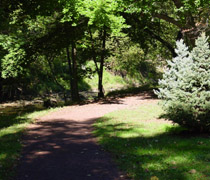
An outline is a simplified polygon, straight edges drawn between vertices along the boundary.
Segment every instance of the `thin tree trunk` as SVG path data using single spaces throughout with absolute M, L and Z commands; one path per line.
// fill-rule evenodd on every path
M 0 73 L 0 102 L 4 101 L 3 100 L 3 80 L 1 76 L 1 70 Z
M 102 51 L 101 56 L 100 67 L 98 75 L 98 96 L 99 98 L 104 97 L 103 81 L 103 74 L 104 62 L 105 56 L 106 40 L 106 30 L 104 26 L 102 41 Z
M 92 54 L 93 60 L 95 64 L 97 73 L 99 74 L 99 69 L 96 58 L 96 53 L 94 45 L 94 43 L 92 33 L 90 28 L 89 31 L 90 37 L 92 49 Z
M 68 46 L 67 48 L 66 48 L 68 64 L 69 68 L 70 81 L 71 93 L 71 97 L 72 101 L 79 101 L 79 97 L 78 84 L 77 65 L 76 52 L 76 46 L 74 42 L 72 42 L 72 46 L 71 57 L 70 59 L 70 54 Z
M 51 73 L 50 75 L 56 84 L 63 90 L 65 90 L 65 89 L 58 81 L 55 75 L 54 67 L 53 66 L 51 61 L 53 61 L 53 57 L 49 57 L 51 58 L 46 58 L 50 69 Z
M 78 83 L 78 79 L 77 66 L 77 54 L 75 42 L 72 42 L 72 68 L 73 82 L 73 86 L 72 91 L 73 89 L 74 95 L 72 96 L 72 100 L 74 101 L 78 101 L 79 99 Z
M 73 88 L 73 77 L 72 73 L 73 75 L 72 70 L 72 64 L 69 51 L 69 47 L 66 48 L 67 58 L 69 70 L 70 82 L 70 86 L 71 92 L 70 90 L 71 94 L 71 95 L 72 100 L 74 95 Z
M 2 71 L 2 66 L 0 61 L 0 102 L 3 102 L 4 99 L 3 94 L 3 84 Z M 0 58 L 1 58 L 1 57 L 0 56 Z

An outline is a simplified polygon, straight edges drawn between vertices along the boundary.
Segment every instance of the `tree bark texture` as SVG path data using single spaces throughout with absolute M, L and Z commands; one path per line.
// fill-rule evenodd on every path
M 74 94 L 72 98 L 73 101 L 79 101 L 79 95 L 78 84 L 78 80 L 77 65 L 77 55 L 76 46 L 75 42 L 72 42 L 72 68 L 73 82 L 73 86 L 72 91 L 73 89 Z
M 0 73 L 0 102 L 4 101 L 3 100 L 3 80 L 1 76 L 1 70 Z
M 66 48 L 68 64 L 69 68 L 70 82 L 71 93 L 71 97 L 72 101 L 77 101 L 79 100 L 78 83 L 77 72 L 76 55 L 76 50 L 75 43 L 72 43 L 72 47 L 71 58 L 70 56 L 69 47 Z
M 91 29 L 89 29 L 90 38 L 91 42 L 92 52 L 92 56 L 96 69 L 97 73 L 99 73 L 99 68 L 97 63 L 96 52 L 94 44 L 94 42 L 92 34 Z
M 102 50 L 100 64 L 100 68 L 98 74 L 98 97 L 100 98 L 104 97 L 103 81 L 103 75 L 104 61 L 105 57 L 106 41 L 106 31 L 105 26 L 103 30 L 102 41 Z

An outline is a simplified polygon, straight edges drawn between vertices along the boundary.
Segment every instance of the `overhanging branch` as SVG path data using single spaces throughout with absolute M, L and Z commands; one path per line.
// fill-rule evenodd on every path
M 171 17 L 168 16 L 164 14 L 160 14 L 156 13 L 154 14 L 153 15 L 153 16 L 158 18 L 161 19 L 165 20 L 166 21 L 175 25 L 181 29 L 183 29 L 184 28 L 182 24 L 175 20 Z
M 176 57 L 177 55 L 174 49 L 171 44 L 164 40 L 159 36 L 154 33 L 147 28 L 148 29 L 143 30 L 152 37 L 159 41 L 160 42 L 166 47 L 167 47 L 172 54 L 173 57 Z

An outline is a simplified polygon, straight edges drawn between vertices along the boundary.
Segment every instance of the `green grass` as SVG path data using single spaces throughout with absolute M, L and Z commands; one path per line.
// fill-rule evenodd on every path
M 22 148 L 21 141 L 21 136 L 23 133 L 26 127 L 31 123 L 33 123 L 35 118 L 42 116 L 51 111 L 56 109 L 51 109 L 45 110 L 37 109 L 33 111 L 34 107 L 29 107 L 31 108 L 26 107 L 28 108 L 12 108 L 0 109 L 0 180 L 4 180 L 11 179 L 15 174 L 15 168 Z
M 206 136 L 183 134 L 181 128 L 171 124 L 158 118 L 163 112 L 158 105 L 150 104 L 148 105 L 144 105 L 134 110 L 123 110 L 111 113 L 98 120 L 95 124 L 95 132 L 94 132 L 99 139 L 100 144 L 107 150 L 111 152 L 115 160 L 122 170 L 126 171 L 128 176 L 134 179 L 151 180 L 149 179 L 170 180 L 210 180 L 210 138 Z
M 122 87 L 126 85 L 127 85 L 126 81 L 121 77 L 117 75 L 116 76 L 109 72 L 105 70 L 104 69 L 103 80 L 103 84 L 105 91 L 113 88 Z M 97 89 L 98 85 L 98 76 L 97 74 L 93 74 L 95 75 L 90 79 L 91 78 L 87 78 L 84 80 L 91 88 L 92 89 Z
M 103 75 L 103 84 L 105 91 L 109 90 L 114 88 L 115 89 L 119 87 L 119 88 L 129 84 L 120 76 L 119 75 L 115 75 L 104 68 Z M 94 89 L 94 90 L 98 88 L 98 77 L 97 73 L 95 73 L 91 75 L 91 78 L 85 77 L 87 78 L 84 78 L 83 82 L 80 86 L 80 89 L 88 90 L 90 89 Z M 95 64 L 93 62 L 89 62 L 86 64 L 86 68 L 91 68 L 89 69 L 95 70 Z

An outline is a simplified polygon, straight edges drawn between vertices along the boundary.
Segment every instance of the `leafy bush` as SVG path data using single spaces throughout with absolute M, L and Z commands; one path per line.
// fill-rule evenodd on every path
M 155 84 L 157 84 L 158 80 L 159 79 L 161 75 L 158 71 L 157 67 L 157 63 L 153 60 L 151 56 L 149 58 L 148 54 L 152 55 L 150 54 L 152 53 L 148 53 L 137 44 L 129 41 L 131 40 L 129 39 L 125 37 L 126 38 L 121 38 L 118 43 L 120 43 L 119 44 L 110 57 L 108 58 L 107 65 L 111 70 L 113 72 L 118 75 L 119 75 L 125 79 L 126 81 L 130 82 L 130 85 Z
M 158 82 L 160 86 L 159 91 L 155 91 L 159 98 L 163 99 L 163 107 L 166 112 L 166 117 L 174 122 L 179 124 L 192 130 L 199 131 L 210 131 L 210 52 L 208 43 L 208 39 L 204 33 L 196 40 L 196 45 L 191 52 L 188 49 L 182 40 L 177 42 L 177 47 L 176 51 L 177 55 L 172 61 L 168 61 L 168 68 L 163 75 L 163 79 Z

